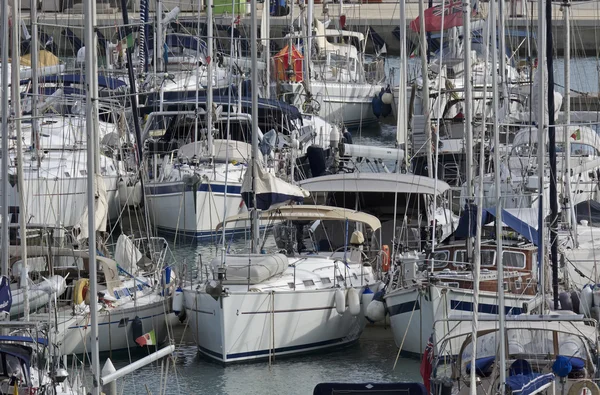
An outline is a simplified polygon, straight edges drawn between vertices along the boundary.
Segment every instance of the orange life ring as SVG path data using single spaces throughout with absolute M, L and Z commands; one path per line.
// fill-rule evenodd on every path
M 390 268 L 390 253 L 389 246 L 387 245 L 383 245 L 382 248 L 382 271 L 384 272 L 388 272 Z

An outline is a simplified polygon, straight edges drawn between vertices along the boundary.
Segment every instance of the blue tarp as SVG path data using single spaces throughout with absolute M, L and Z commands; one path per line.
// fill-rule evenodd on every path
M 85 84 L 85 76 L 78 74 L 63 74 L 61 75 L 48 75 L 41 78 L 40 81 L 46 83 L 71 84 Z M 114 78 L 107 77 L 99 74 L 98 79 L 98 85 L 103 88 L 116 89 L 127 85 L 127 83 L 121 80 Z
M 502 220 L 503 224 L 509 227 L 535 245 L 538 246 L 538 231 L 527 223 L 505 210 L 502 210 Z M 458 226 L 454 234 L 456 238 L 463 239 L 469 237 L 475 237 L 476 233 L 476 219 L 477 207 L 473 204 L 466 206 L 459 220 Z M 482 209 L 482 222 L 481 227 L 493 221 L 496 216 L 496 208 Z
M 513 395 L 529 395 L 536 392 L 540 388 L 554 380 L 554 374 L 550 373 L 548 374 L 530 373 L 528 374 L 520 374 L 509 376 L 507 379 L 507 384 Z

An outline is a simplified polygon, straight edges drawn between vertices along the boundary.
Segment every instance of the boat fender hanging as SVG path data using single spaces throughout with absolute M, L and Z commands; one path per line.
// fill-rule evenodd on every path
M 142 319 L 138 316 L 136 316 L 132 321 L 132 329 L 133 341 L 134 341 L 144 335 Z
M 374 298 L 367 306 L 365 315 L 368 321 L 373 323 L 384 320 L 386 312 L 385 305 L 382 300 L 377 300 Z
M 341 315 L 345 313 L 346 307 L 346 295 L 343 289 L 339 288 L 335 290 L 335 306 L 337 313 Z
M 390 269 L 390 253 L 389 246 L 387 245 L 383 245 L 382 248 L 382 271 L 387 273 Z
M 600 395 L 600 389 L 597 384 L 595 384 L 592 380 L 587 379 L 575 382 L 570 388 L 567 395 L 577 395 L 581 394 L 583 389 L 585 388 L 587 389 L 586 394 L 589 395 Z
M 89 288 L 89 279 L 83 278 L 76 281 L 75 284 L 73 294 L 73 301 L 76 306 L 86 301 Z
M 572 311 L 573 307 L 571 296 L 569 292 L 562 292 L 559 294 L 560 310 L 565 310 Z
M 384 91 L 383 87 L 380 93 L 379 92 L 379 97 L 381 101 L 381 116 L 385 118 L 385 117 L 389 116 L 392 112 L 392 108 L 391 103 L 393 99 L 393 95 L 392 95 L 390 87 L 388 86 Z
M 372 290 L 371 290 L 369 286 L 367 286 L 361 294 L 361 302 L 363 310 L 363 314 L 366 319 L 366 311 L 368 306 L 373 299 L 374 294 Z
M 580 300 L 579 295 L 576 291 L 572 291 L 571 294 L 572 307 L 572 311 L 576 313 L 576 314 L 580 314 Z
M 354 316 L 358 316 L 359 315 L 361 311 L 360 300 L 358 292 L 355 288 L 352 287 L 348 289 L 347 296 L 347 302 L 350 314 Z
M 175 292 L 173 298 L 172 305 L 173 311 L 177 317 L 178 316 L 179 316 L 183 310 L 184 297 L 183 290 L 179 287 L 178 287 Z
M 353 144 L 353 141 L 351 133 L 345 128 L 342 130 L 344 130 L 342 134 L 343 140 L 346 144 Z
M 582 290 L 580 294 L 580 309 L 582 312 L 586 317 L 590 317 L 591 313 L 592 301 L 593 297 L 592 296 L 593 291 L 590 285 L 586 285 Z
M 372 100 L 372 109 L 373 113 L 377 119 L 378 118 L 382 116 L 382 112 L 383 103 L 379 95 L 375 95 Z

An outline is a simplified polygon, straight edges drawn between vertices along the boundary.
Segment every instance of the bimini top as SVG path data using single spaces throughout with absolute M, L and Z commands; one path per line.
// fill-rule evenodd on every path
M 584 319 L 578 315 L 548 315 L 538 316 L 534 315 L 526 316 L 520 315 L 506 318 L 505 325 L 506 330 L 518 330 L 522 329 L 551 331 L 561 333 L 571 334 L 584 337 L 595 343 L 597 330 L 596 326 L 590 325 L 593 321 Z M 450 329 L 443 339 L 450 339 L 470 335 L 472 331 L 472 325 L 471 316 L 466 316 L 464 320 L 460 321 L 458 317 L 456 321 L 451 318 L 447 321 Z M 498 331 L 498 321 L 492 317 L 479 317 L 477 336 L 482 336 L 486 334 Z
M 260 212 L 260 219 L 274 221 L 288 220 L 297 221 L 336 220 L 347 220 L 351 222 L 359 222 L 365 224 L 374 230 L 380 229 L 381 224 L 378 218 L 372 215 L 362 212 L 329 206 L 315 205 L 291 205 L 280 207 L 276 209 Z M 222 223 L 218 224 L 216 230 L 218 231 L 223 225 L 231 222 L 246 221 L 250 221 L 250 213 L 244 213 L 235 216 L 229 217 Z
M 355 193 L 362 192 L 366 193 L 370 192 L 422 194 L 434 195 L 441 194 L 448 190 L 451 187 L 445 182 L 428 177 L 411 174 L 393 173 L 376 173 L 357 173 L 329 175 L 307 179 L 299 183 L 301 187 L 311 192 L 342 192 Z
M 572 144 L 581 144 L 588 145 L 600 150 L 600 136 L 590 127 L 583 125 L 567 125 L 568 130 L 567 135 Z M 529 144 L 531 140 L 534 144 L 537 144 L 538 139 L 537 135 L 538 129 L 534 127 L 524 127 L 516 134 L 513 143 L 513 147 Z M 556 143 L 564 143 L 564 135 L 563 131 L 566 126 L 556 125 L 557 132 L 556 135 Z M 548 139 L 547 135 L 544 136 L 546 142 L 547 144 Z

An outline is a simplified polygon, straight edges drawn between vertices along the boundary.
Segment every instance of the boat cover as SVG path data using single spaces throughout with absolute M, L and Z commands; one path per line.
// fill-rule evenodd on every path
M 282 254 L 245 254 L 241 255 L 227 255 L 225 260 L 226 274 L 226 280 L 222 283 L 231 285 L 238 284 L 242 285 L 248 283 L 251 285 L 258 284 L 284 272 L 288 266 L 288 258 Z M 221 258 L 217 257 L 212 260 L 211 264 L 214 273 L 221 266 Z

